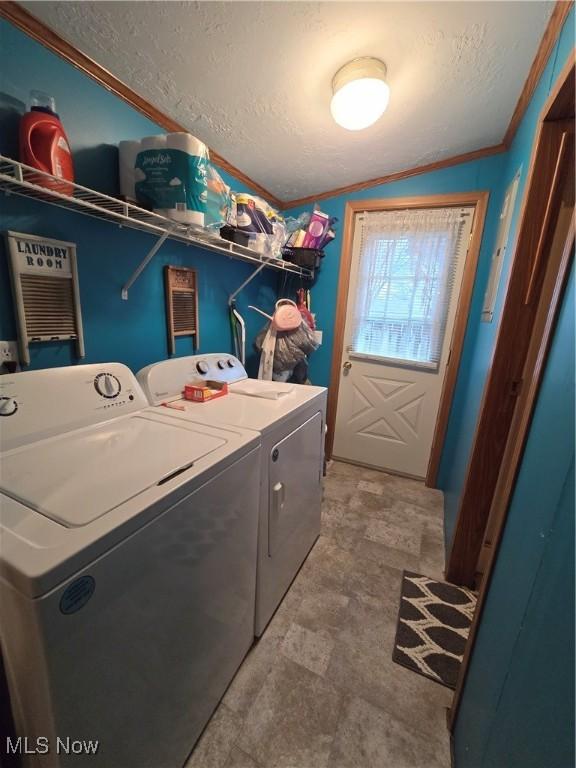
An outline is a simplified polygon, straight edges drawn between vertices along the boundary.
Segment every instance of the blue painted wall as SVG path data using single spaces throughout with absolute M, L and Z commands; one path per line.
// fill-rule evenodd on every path
M 152 235 L 124 229 L 22 198 L 1 197 L 0 230 L 10 229 L 76 242 L 78 246 L 79 275 L 86 350 L 83 362 L 122 361 L 136 371 L 144 365 L 167 356 L 162 268 L 165 263 L 198 268 L 200 311 L 200 346 L 202 351 L 232 351 L 226 299 L 252 271 L 252 266 L 177 243 L 167 242 L 133 287 L 128 302 L 121 300 L 120 288 L 156 240 Z M 5 21 L 0 20 L 0 153 L 17 158 L 17 137 L 19 117 L 26 109 L 31 87 L 53 94 L 73 151 L 77 182 L 109 194 L 118 194 L 117 147 L 118 141 L 163 132 L 160 128 L 95 82 Z M 266 270 L 239 297 L 239 307 L 248 324 L 248 340 L 252 340 L 262 324 L 261 319 L 245 308 L 251 303 L 270 309 L 276 296 L 277 274 Z M 16 333 L 3 237 L 0 243 L 0 339 L 15 339 Z M 69 344 L 38 344 L 32 346 L 32 369 L 78 362 Z M 178 340 L 178 354 L 190 354 L 192 349 L 190 338 Z M 236 180 L 221 172 L 225 180 L 236 190 L 242 187 Z M 254 371 L 255 357 L 252 353 L 249 367 Z
M 574 764 L 574 394 L 575 390 L 574 276 L 572 272 L 566 292 L 541 387 L 521 467 L 471 662 L 454 733 L 456 768 L 571 768 Z
M 499 159 L 504 169 L 501 179 L 501 191 L 503 195 L 518 170 L 522 169 L 514 214 L 510 230 L 509 243 L 504 264 L 492 323 L 481 323 L 477 324 L 473 347 L 466 359 L 466 371 L 461 371 L 457 395 L 453 406 L 439 474 L 439 485 L 445 492 L 445 537 L 448 548 L 452 538 L 485 382 L 490 367 L 508 279 L 521 206 L 539 114 L 555 82 L 574 46 L 574 9 L 565 21 L 563 29 L 508 153 Z M 477 318 L 471 318 L 471 322 L 477 323 Z

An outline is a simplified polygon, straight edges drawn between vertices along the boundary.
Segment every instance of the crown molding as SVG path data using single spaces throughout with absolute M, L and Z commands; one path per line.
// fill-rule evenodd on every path
M 495 145 L 471 151 L 431 163 L 414 167 L 383 176 L 348 185 L 315 195 L 311 195 L 284 203 L 284 209 L 296 207 L 332 197 L 352 193 L 380 185 L 423 174 L 467 162 L 506 151 L 504 144 Z

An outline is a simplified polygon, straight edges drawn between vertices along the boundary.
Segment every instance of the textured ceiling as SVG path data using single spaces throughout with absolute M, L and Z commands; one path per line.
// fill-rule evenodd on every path
M 547 2 L 23 2 L 28 10 L 198 137 L 281 200 L 289 200 L 431 162 L 501 142 L 554 4 Z M 332 75 L 346 61 L 361 55 L 377 56 L 386 62 L 391 93 L 390 105 L 380 122 L 362 132 L 349 132 L 333 123 L 329 109 Z

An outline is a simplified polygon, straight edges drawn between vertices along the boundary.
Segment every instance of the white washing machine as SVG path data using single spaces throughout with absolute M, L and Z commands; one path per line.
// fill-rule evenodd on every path
M 1 475 L 0 480 L 0 636 L 17 735 L 28 739 L 19 743 L 24 765 L 78 766 L 83 752 L 71 753 L 72 742 L 98 741 L 97 753 L 84 758 L 86 764 L 108 768 L 179 768 L 183 763 L 253 641 L 260 454 L 258 434 L 244 429 L 179 421 L 150 408 L 133 374 L 123 365 L 106 363 L 0 376 Z
M 254 430 L 261 434 L 261 476 L 256 613 L 255 635 L 261 635 L 317 538 L 320 531 L 324 445 L 324 431 L 327 391 L 324 387 L 286 384 L 249 379 L 239 359 L 227 354 L 206 354 L 162 361 L 142 369 L 137 376 L 151 404 L 158 406 L 175 418 L 200 420 L 207 424 L 228 425 Z M 189 402 L 181 397 L 186 382 L 198 379 L 224 381 L 229 384 L 229 395 L 203 403 Z

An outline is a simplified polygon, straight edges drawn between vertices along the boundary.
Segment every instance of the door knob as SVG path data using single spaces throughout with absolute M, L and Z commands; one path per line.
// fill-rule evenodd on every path
M 353 364 L 349 361 L 346 361 L 343 365 L 343 369 L 347 371 L 351 369 L 352 365 Z

